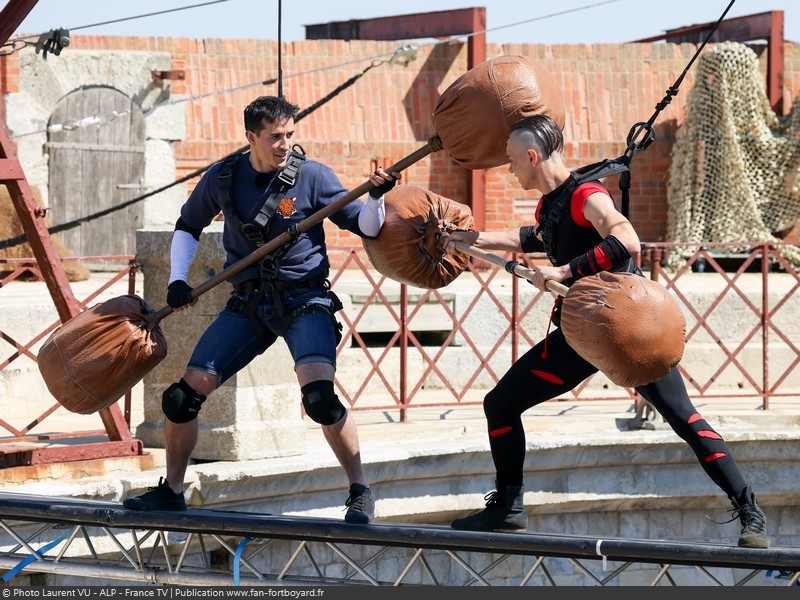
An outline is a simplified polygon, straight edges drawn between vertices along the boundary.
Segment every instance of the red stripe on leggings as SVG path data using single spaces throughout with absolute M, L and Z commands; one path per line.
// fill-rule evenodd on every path
M 507 427 L 503 427 L 490 431 L 489 433 L 490 437 L 497 437 L 501 435 L 505 434 L 511 431 L 512 428 L 509 426 L 505 426 Z
M 695 413 L 687 420 L 688 424 L 691 424 L 697 421 L 702 419 L 701 415 L 697 413 Z
M 716 432 L 712 430 L 702 430 L 697 433 L 700 437 L 713 439 L 722 440 L 722 436 Z
M 728 455 L 725 454 L 727 453 L 722 452 L 718 452 L 713 454 L 706 457 L 705 462 L 710 462 L 723 458 Z
M 563 380 L 554 374 L 548 372 L 537 370 L 530 371 L 535 375 L 551 383 L 560 384 L 564 384 Z

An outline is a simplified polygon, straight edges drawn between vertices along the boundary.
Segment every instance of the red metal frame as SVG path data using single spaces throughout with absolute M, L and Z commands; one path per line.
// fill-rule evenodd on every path
M 334 288 L 346 270 L 357 268 L 372 288 L 359 311 L 350 317 L 340 312 L 345 334 L 339 352 L 343 351 L 352 337 L 354 347 L 360 345 L 371 368 L 357 390 L 337 389 L 354 410 L 400 409 L 401 419 L 409 408 L 438 407 L 475 403 L 464 399 L 478 375 L 487 374 L 495 383 L 502 375 L 490 364 L 510 337 L 512 362 L 537 341 L 547 325 L 537 320 L 534 329 L 526 328 L 525 319 L 539 302 L 552 303 L 549 294 L 538 293 L 523 301 L 517 278 L 512 278 L 511 306 L 496 293 L 498 280 L 508 275 L 494 266 L 488 270 L 468 268 L 477 285 L 473 298 L 455 314 L 439 290 L 428 290 L 415 301 L 408 301 L 407 286 L 401 285 L 401 306 L 393 308 L 381 288 L 386 277 L 376 277 L 362 258 L 362 248 L 353 247 L 331 277 Z M 720 363 L 708 374 L 699 375 L 692 364 L 680 365 L 694 399 L 758 398 L 763 409 L 769 408 L 770 399 L 797 398 L 797 392 L 787 381 L 800 367 L 800 346 L 790 337 L 786 322 L 793 322 L 793 315 L 786 315 L 786 304 L 800 289 L 800 274 L 780 253 L 780 247 L 797 245 L 752 242 L 695 244 L 661 243 L 643 245 L 643 262 L 649 263 L 651 276 L 671 291 L 688 316 L 686 343 L 702 343 L 701 336 L 714 340 L 720 349 Z M 375 358 L 356 330 L 369 305 L 381 301 L 397 325 L 397 331 Z M 415 334 L 414 316 L 429 299 L 438 299 L 448 316 L 447 329 L 453 328 L 440 346 L 423 346 Z M 478 358 L 478 365 L 460 388 L 446 377 L 439 367 L 444 351 L 458 334 Z M 508 324 L 489 349 L 482 348 L 471 339 L 465 323 L 488 305 L 504 317 Z M 724 302 L 741 304 L 741 318 L 753 320 L 752 326 L 741 332 L 741 338 L 730 341 L 722 330 L 715 330 L 714 320 L 721 318 L 719 309 Z M 693 274 L 691 267 L 701 260 L 707 261 L 706 284 L 720 288 L 710 305 L 695 306 L 690 286 L 685 284 Z M 634 390 L 615 388 L 601 394 L 588 390 L 590 378 L 568 394 L 568 398 L 586 400 L 627 400 L 636 404 L 639 400 Z M 374 376 L 383 383 L 387 403 L 380 405 L 359 406 L 359 400 Z M 778 301 L 770 300 L 771 264 L 791 278 L 788 293 Z M 668 273 L 659 266 L 667 252 L 677 248 L 687 252 L 685 263 L 676 273 Z M 714 257 L 744 246 L 751 250 L 741 255 L 739 266 L 731 274 Z M 386 363 L 392 347 L 400 347 L 400 389 L 392 386 L 383 372 L 399 368 L 395 363 Z M 430 377 L 437 377 L 442 389 L 441 400 L 432 404 L 423 400 L 420 394 Z M 742 357 L 759 337 L 762 356 L 761 367 L 749 370 Z M 719 376 L 727 369 L 733 369 L 744 382 L 737 390 L 718 385 Z M 409 357 L 422 360 L 424 368 L 410 377 Z M 745 277 L 755 264 L 760 264 L 759 284 Z M 770 365 L 770 346 L 781 346 L 781 356 Z M 759 299 L 751 299 L 745 292 L 758 284 Z M 512 255 L 509 260 L 523 260 Z
M 710 42 L 731 41 L 745 42 L 762 39 L 767 41 L 768 52 L 767 67 L 767 93 L 773 110 L 779 115 L 783 115 L 784 51 L 784 11 L 770 11 L 721 21 Z M 668 30 L 662 35 L 635 40 L 637 42 L 669 41 L 675 43 L 701 43 L 706 37 L 709 31 L 717 22 L 713 22 Z
M 553 298 L 511 278 L 511 299 L 500 295 L 498 287 L 509 274 L 496 267 L 478 270 L 468 267 L 476 289 L 456 314 L 441 290 L 426 290 L 411 301 L 408 286 L 400 285 L 400 305 L 387 297 L 386 276 L 375 276 L 375 270 L 364 258 L 363 247 L 331 247 L 337 267 L 330 274 L 334 288 L 354 279 L 353 272 L 359 273 L 357 280 L 370 286 L 359 311 L 337 313 L 344 325 L 343 338 L 337 353 L 360 348 L 369 369 L 358 389 L 337 389 L 353 410 L 398 410 L 403 422 L 409 409 L 480 404 L 468 395 L 477 378 L 483 374 L 496 383 L 510 364 L 500 357 L 507 340 L 511 339 L 511 363 L 543 335 L 547 325 L 542 319 L 530 320 L 530 314 L 543 301 L 549 310 Z M 687 316 L 687 346 L 712 340 L 718 345 L 720 362 L 710 371 L 700 374 L 691 363 L 681 365 L 692 399 L 725 401 L 730 398 L 759 398 L 762 409 L 768 409 L 771 401 L 799 396 L 789 379 L 800 370 L 800 345 L 790 335 L 794 317 L 786 306 L 800 292 L 800 275 L 780 254 L 781 247 L 797 245 L 741 242 L 696 244 L 658 243 L 643 246 L 643 262 L 650 265 L 650 276 L 668 288 Z M 77 436 L 73 433 L 35 436 L 30 430 L 44 421 L 58 405 L 31 420 L 27 426 L 15 428 L 0 419 L 0 425 L 14 437 L 0 440 L 0 467 L 32 461 L 60 461 L 110 457 L 122 452 L 141 454 L 141 446 L 135 439 L 118 440 L 102 445 L 85 445 L 46 452 L 32 452 L 20 442 L 54 440 Z M 359 332 L 359 323 L 370 306 L 381 303 L 398 327 L 384 348 L 368 347 Z M 415 319 L 425 304 L 436 299 L 447 314 L 441 330 L 449 330 L 446 340 L 428 347 L 418 340 Z M 458 382 L 450 381 L 440 365 L 446 349 L 457 335 L 477 358 L 474 372 L 459 375 Z M 472 339 L 468 320 L 478 319 L 487 308 L 500 314 L 508 323 L 488 348 Z M 614 400 L 639 403 L 634 390 L 615 387 L 606 393 L 590 387 L 591 377 L 564 397 L 583 401 Z M 685 281 L 696 276 L 691 268 L 701 260 L 706 261 L 705 281 L 719 289 L 710 304 L 694 305 L 692 293 L 698 285 L 686 286 Z M 740 320 L 753 322 L 731 339 L 713 323 L 721 318 L 719 309 L 723 302 L 739 304 Z M 728 253 L 732 246 L 749 248 L 734 272 L 721 267 L 719 256 Z M 659 267 L 666 254 L 676 248 L 686 254 L 685 264 L 673 274 Z M 782 295 L 777 299 L 768 295 L 774 274 L 768 270 L 771 264 L 785 271 Z M 16 347 L 14 355 L 0 369 L 23 354 L 27 356 L 35 341 L 21 344 L 0 332 L 0 338 Z M 736 389 L 717 384 L 724 370 L 731 369 L 741 378 L 742 386 Z M 371 381 L 380 381 L 380 394 L 386 401 L 379 406 L 364 400 Z M 761 367 L 748 366 L 742 358 L 756 346 L 762 349 Z M 433 401 L 421 393 L 432 378 L 441 389 Z M 22 272 L 35 261 L 14 259 Z M 743 275 L 754 264 L 760 264 L 760 274 Z M 83 302 L 88 303 L 111 284 L 107 283 Z M 130 423 L 130 396 L 126 398 L 126 423 Z M 53 323 L 35 339 L 39 340 L 59 324 Z M 399 386 L 388 375 L 399 370 Z M 391 358 L 392 348 L 400 348 L 399 358 Z M 131 272 L 127 272 L 131 291 L 135 281 Z M 412 372 L 410 364 L 423 364 Z M 118 282 L 125 272 L 112 279 Z
M 47 286 L 61 321 L 65 322 L 80 312 L 81 308 L 73 293 L 63 266 L 50 237 L 42 212 L 36 208 L 36 200 L 17 157 L 5 123 L 4 107 L 0 129 L 0 182 L 6 185 L 28 241 L 31 246 L 43 279 Z M 125 448 L 119 448 L 119 444 L 112 445 L 124 455 L 131 455 L 132 434 L 119 408 L 116 404 L 99 412 L 109 439 L 113 442 L 126 441 Z M 10 0 L 0 13 L 0 45 L 5 43 L 37 3 L 37 0 Z M 74 446 L 73 451 L 80 454 L 81 446 Z

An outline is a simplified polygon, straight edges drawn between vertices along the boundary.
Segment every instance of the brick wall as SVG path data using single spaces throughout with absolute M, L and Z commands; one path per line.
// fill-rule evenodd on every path
M 283 94 L 303 109 L 318 103 L 351 78 L 363 75 L 299 122 L 296 139 L 311 157 L 331 165 L 347 188 L 363 183 L 376 164 L 387 166 L 424 145 L 434 133 L 431 116 L 439 95 L 467 68 L 466 44 L 418 45 L 418 59 L 407 67 L 382 63 L 400 46 L 399 42 L 311 40 L 284 43 L 281 58 Z M 487 45 L 487 57 L 519 54 L 535 57 L 555 74 L 566 97 L 566 113 L 567 160 L 573 168 L 625 153 L 627 136 L 634 123 L 647 121 L 694 54 L 696 45 L 655 43 L 614 45 L 535 45 L 529 44 Z M 171 68 L 185 70 L 186 80 L 171 82 L 172 99 L 186 98 L 187 136 L 176 144 L 176 180 L 245 145 L 241 109 L 256 95 L 278 93 L 277 83 L 261 83 L 276 77 L 279 65 L 276 40 L 247 40 L 74 36 L 69 50 L 167 51 L 173 56 Z M 656 118 L 656 141 L 632 160 L 631 219 L 644 242 L 665 241 L 667 226 L 667 182 L 674 134 L 682 121 L 694 76 L 690 69 L 673 101 Z M 486 171 L 486 229 L 500 228 L 523 223 L 531 214 L 536 194 L 523 192 L 505 166 Z M 423 187 L 459 202 L 467 202 L 469 173 L 443 151 L 430 155 L 406 170 L 403 182 Z M 786 43 L 784 104 L 787 110 L 800 91 L 800 44 Z M 0 61 L 0 81 L 8 92 L 20 85 L 13 55 Z M 332 244 L 357 240 L 331 226 L 328 236 Z M 612 191 L 619 191 L 615 181 L 608 182 Z M 764 46 L 756 46 L 763 63 Z M 789 240 L 799 239 L 793 231 Z

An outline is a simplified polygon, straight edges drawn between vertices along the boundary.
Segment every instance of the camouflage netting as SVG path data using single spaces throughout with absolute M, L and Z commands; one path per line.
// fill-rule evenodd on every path
M 757 56 L 753 50 L 741 43 L 725 42 L 707 50 L 698 58 L 696 82 L 690 93 L 685 121 L 679 130 L 673 150 L 668 189 L 669 214 L 667 240 L 677 242 L 777 242 L 797 223 L 800 211 L 800 98 L 796 99 L 790 113 L 780 118 L 772 110 L 766 94 Z M 783 246 L 779 252 L 795 267 L 800 266 L 800 248 Z M 671 252 L 666 267 L 675 270 L 683 264 L 682 255 L 692 248 Z M 726 248 L 726 252 L 748 252 L 749 247 Z

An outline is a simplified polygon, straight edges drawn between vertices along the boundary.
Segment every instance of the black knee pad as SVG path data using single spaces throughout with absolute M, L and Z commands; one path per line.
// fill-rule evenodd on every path
M 168 388 L 164 392 L 162 396 L 162 411 L 169 420 L 174 423 L 186 423 L 191 421 L 197 417 L 200 409 L 207 396 L 201 395 L 194 391 L 183 378 L 178 383 L 174 383 Z
M 340 421 L 346 415 L 346 409 L 340 401 L 334 390 L 334 384 L 332 381 L 318 380 L 307 384 L 301 388 L 302 398 L 302 402 L 307 415 L 315 422 L 322 425 L 332 425 Z

